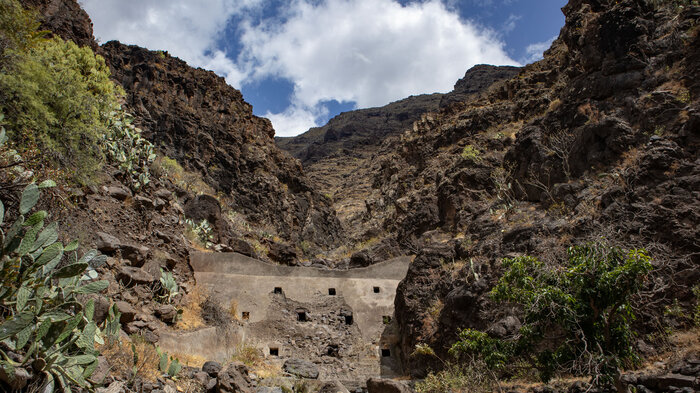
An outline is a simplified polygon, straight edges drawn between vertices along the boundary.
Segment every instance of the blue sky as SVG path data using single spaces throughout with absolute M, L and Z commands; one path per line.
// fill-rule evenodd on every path
M 179 0 L 83 0 L 82 4 L 93 19 L 95 34 L 102 42 L 114 39 L 156 50 L 166 50 L 193 65 L 214 71 L 240 90 L 257 115 L 271 118 L 277 135 L 286 136 L 302 133 L 310 127 L 323 125 L 331 117 L 343 111 L 386 104 L 413 94 L 447 92 L 469 67 L 480 63 L 521 65 L 537 60 L 559 32 L 565 20 L 560 10 L 567 1 L 560 0 Z

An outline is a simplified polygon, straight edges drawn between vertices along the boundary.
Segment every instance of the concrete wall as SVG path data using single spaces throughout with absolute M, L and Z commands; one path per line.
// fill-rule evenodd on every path
M 353 374 L 364 376 L 376 376 L 380 375 L 380 348 L 395 344 L 386 340 L 384 316 L 393 317 L 396 288 L 407 272 L 412 257 L 400 257 L 364 268 L 341 271 L 274 265 L 234 253 L 194 253 L 189 256 L 197 284 L 227 309 L 234 303 L 239 320 L 238 326 L 225 337 L 213 330 L 167 335 L 162 335 L 161 346 L 170 351 L 194 353 L 217 360 L 228 360 L 237 345 L 243 344 L 256 346 L 268 354 L 270 347 L 279 348 L 281 357 L 304 357 L 308 360 L 319 360 L 317 352 L 330 340 L 340 341 L 347 352 L 345 360 L 356 363 L 346 373 L 340 364 L 322 371 L 322 377 L 335 378 L 353 378 Z M 301 324 L 294 320 L 296 308 L 306 310 L 311 323 Z M 352 311 L 353 326 L 343 326 L 341 313 Z M 329 288 L 335 289 L 335 295 L 329 295 Z M 275 293 L 276 288 L 280 288 L 282 293 Z M 244 311 L 249 318 L 243 320 Z M 302 336 L 312 337 L 305 340 Z

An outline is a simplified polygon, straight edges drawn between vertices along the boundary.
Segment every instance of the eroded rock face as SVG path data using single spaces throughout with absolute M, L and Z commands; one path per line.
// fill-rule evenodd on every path
M 690 281 L 700 276 L 697 239 L 700 235 L 700 163 L 697 159 L 700 145 L 700 82 L 690 76 L 699 73 L 700 39 L 697 30 L 687 30 L 697 17 L 698 7 L 680 10 L 628 0 L 616 2 L 576 0 L 565 6 L 566 26 L 542 61 L 526 66 L 517 76 L 431 116 L 424 116 L 398 138 L 387 138 L 374 159 L 372 188 L 365 196 L 364 224 L 395 235 L 398 244 L 418 255 L 397 291 L 396 308 L 405 370 L 415 375 L 423 375 L 427 367 L 439 367 L 431 359 L 408 356 L 419 342 L 430 344 L 438 353 L 450 347 L 461 328 L 476 328 L 504 338 L 514 333 L 519 322 L 511 310 L 490 302 L 487 294 L 501 274 L 501 258 L 528 254 L 550 261 L 563 261 L 565 247 L 604 238 L 625 248 L 644 247 L 653 255 L 657 268 L 647 290 L 665 292 L 687 306 L 691 304 Z M 639 311 L 651 315 L 663 310 L 648 306 Z
M 250 105 L 244 101 L 240 92 L 226 84 L 224 79 L 211 72 L 190 67 L 184 62 L 165 53 L 152 51 L 111 41 L 102 46 L 101 51 L 111 68 L 113 76 L 127 91 L 127 109 L 136 116 L 136 121 L 143 130 L 143 135 L 170 157 L 175 159 L 188 170 L 202 173 L 205 181 L 216 190 L 231 197 L 231 209 L 244 215 L 249 221 L 274 226 L 281 238 L 294 242 L 306 241 L 324 247 L 335 245 L 340 241 L 341 229 L 328 200 L 315 191 L 303 173 L 300 164 L 278 149 L 273 141 L 274 131 L 269 120 L 254 116 Z
M 37 9 L 41 23 L 40 29 L 50 31 L 55 34 L 66 40 L 71 40 L 80 46 L 88 46 L 95 50 L 98 46 L 93 36 L 92 23 L 88 15 L 75 0 L 21 0 L 21 3 L 27 8 Z

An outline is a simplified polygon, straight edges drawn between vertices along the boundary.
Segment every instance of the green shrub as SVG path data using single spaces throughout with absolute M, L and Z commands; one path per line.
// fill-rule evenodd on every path
M 502 368 L 516 360 L 524 361 L 537 369 L 542 380 L 547 381 L 559 372 L 568 372 L 577 375 L 590 375 L 594 385 L 604 385 L 612 382 L 620 390 L 619 369 L 638 360 L 633 348 L 633 333 L 631 323 L 635 317 L 630 301 L 631 297 L 640 291 L 652 266 L 645 251 L 638 249 L 627 251 L 601 243 L 569 248 L 568 262 L 562 267 L 549 267 L 535 258 L 527 256 L 504 260 L 505 272 L 491 293 L 494 300 L 522 305 L 524 322 L 517 338 L 509 341 L 491 338 L 486 333 L 470 330 L 461 332 L 459 341 L 452 346 L 451 353 L 458 355 L 472 355 L 480 358 L 492 369 Z
M 488 372 L 482 364 L 475 363 L 468 365 L 459 365 L 450 363 L 442 370 L 436 373 L 432 372 L 423 380 L 416 384 L 416 392 L 421 393 L 469 392 L 477 393 L 494 391 L 494 383 L 488 376 Z
M 41 189 L 53 185 L 50 181 L 40 185 L 30 184 L 22 191 L 17 218 L 11 226 L 3 222 L 8 216 L 3 203 L 0 203 L 0 237 L 0 338 L 4 345 L 0 349 L 0 368 L 3 380 L 14 388 L 21 389 L 28 383 L 16 371 L 20 369 L 30 369 L 37 373 L 34 381 L 42 387 L 37 391 L 52 392 L 57 388 L 69 393 L 70 386 L 91 387 L 87 379 L 98 365 L 95 344 L 103 343 L 103 336 L 93 319 L 95 308 L 94 299 L 84 303 L 77 296 L 97 293 L 107 288 L 108 281 L 97 281 L 83 274 L 90 267 L 97 267 L 107 259 L 93 250 L 78 259 L 76 251 L 78 245 L 75 241 L 65 245 L 58 241 L 58 227 L 56 223 L 45 225 L 46 211 L 36 211 L 28 216 L 38 201 Z M 106 320 L 104 330 L 114 334 L 114 310 L 110 310 L 111 319 Z M 10 357 L 6 351 L 6 347 L 20 357 Z
M 461 155 L 462 159 L 468 160 L 474 163 L 479 163 L 482 161 L 481 154 L 478 149 L 477 149 L 472 145 L 468 145 L 463 148 Z
M 108 133 L 108 121 L 110 114 L 118 108 L 118 98 L 124 94 L 110 79 L 110 72 L 102 57 L 95 55 L 89 47 L 80 48 L 75 43 L 55 37 L 50 39 L 41 38 L 41 33 L 36 31 L 37 25 L 30 12 L 23 11 L 17 0 L 0 0 L 0 8 L 18 19 L 10 21 L 4 14 L 0 19 L 0 39 L 3 43 L 0 55 L 0 110 L 6 114 L 6 125 L 10 139 L 22 150 L 39 150 L 42 158 L 54 165 L 68 168 L 77 182 L 83 184 L 92 182 L 104 161 L 103 139 Z

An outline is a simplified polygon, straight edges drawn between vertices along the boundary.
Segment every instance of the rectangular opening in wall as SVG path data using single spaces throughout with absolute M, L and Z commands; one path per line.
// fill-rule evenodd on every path
M 282 294 L 282 288 L 280 287 L 274 287 L 274 291 L 272 291 L 276 294 Z
M 387 325 L 391 323 L 392 317 L 390 316 L 386 316 L 386 315 L 382 317 L 383 321 L 383 324 Z
M 380 287 L 376 286 L 373 287 L 373 292 L 376 293 L 380 293 Z
M 270 356 L 279 356 L 279 348 L 275 348 L 271 347 L 270 349 L 269 347 L 269 352 Z
M 328 290 L 328 294 L 331 296 L 335 296 L 336 294 L 336 289 L 334 288 L 329 288 Z
M 307 313 L 304 311 L 298 311 L 297 314 L 297 320 L 301 322 L 306 322 L 307 320 Z
M 391 355 L 390 349 L 386 348 L 385 348 L 381 350 L 381 356 L 384 357 L 390 357 Z
M 247 311 L 243 311 L 241 314 L 242 321 L 243 320 L 249 320 L 250 316 L 250 313 Z
M 345 324 L 348 325 L 352 325 L 353 323 L 353 316 L 351 315 L 345 315 Z

